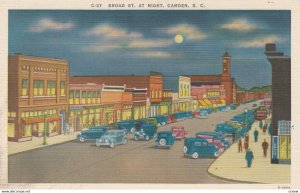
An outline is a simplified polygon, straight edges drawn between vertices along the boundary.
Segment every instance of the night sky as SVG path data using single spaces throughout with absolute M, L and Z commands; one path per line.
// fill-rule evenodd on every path
M 21 10 L 9 11 L 9 54 L 20 53 L 36 56 L 59 58 L 70 60 L 70 75 L 127 75 L 132 74 L 145 75 L 152 71 L 158 71 L 163 73 L 165 77 L 165 88 L 170 88 L 177 92 L 179 74 L 221 74 L 221 56 L 227 50 L 232 57 L 232 65 L 231 69 L 232 75 L 240 86 L 247 88 L 271 84 L 271 67 L 264 54 L 264 43 L 276 43 L 279 51 L 283 51 L 286 55 L 290 55 L 290 11 L 175 11 L 101 11 L 91 11 Z

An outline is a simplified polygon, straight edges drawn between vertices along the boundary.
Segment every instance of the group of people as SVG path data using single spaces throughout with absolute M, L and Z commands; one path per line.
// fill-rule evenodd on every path
M 253 151 L 249 148 L 249 134 L 248 131 L 245 135 L 244 140 L 244 145 L 241 137 L 238 141 L 238 151 L 240 154 L 243 150 L 243 146 L 246 153 L 245 158 L 247 162 L 247 167 L 250 168 L 252 164 L 254 157 Z M 269 143 L 268 143 L 265 138 L 262 144 L 263 152 L 264 157 L 267 157 L 267 151 L 269 147 Z M 262 121 L 260 121 L 259 124 L 260 129 L 264 130 L 263 131 L 264 136 L 265 135 L 267 128 L 268 123 L 267 125 L 266 121 L 264 125 Z M 254 142 L 257 143 L 258 141 L 259 133 L 256 128 L 255 131 L 253 133 L 254 138 Z

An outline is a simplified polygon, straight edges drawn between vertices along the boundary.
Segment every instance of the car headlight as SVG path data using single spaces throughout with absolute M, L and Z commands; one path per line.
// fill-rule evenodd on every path
M 103 140 L 101 139 L 97 140 L 101 143 Z
M 105 139 L 105 143 L 109 142 L 108 141 L 108 139 Z

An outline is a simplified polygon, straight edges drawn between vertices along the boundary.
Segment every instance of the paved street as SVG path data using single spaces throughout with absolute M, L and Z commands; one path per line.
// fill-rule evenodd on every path
M 234 183 L 236 182 L 227 181 L 210 176 L 206 171 L 215 159 L 211 158 L 194 160 L 183 156 L 183 141 L 176 141 L 171 149 L 157 149 L 154 145 L 154 140 L 146 141 L 134 141 L 132 135 L 129 135 L 129 142 L 125 145 L 120 145 L 112 149 L 108 147 L 96 147 L 94 143 L 87 142 L 82 144 L 76 141 L 72 141 L 67 143 L 46 147 L 9 156 L 8 167 L 9 179 L 9 183 L 217 183 Z M 251 104 L 247 104 L 227 112 L 219 112 L 209 115 L 209 119 L 190 119 L 165 126 L 159 128 L 159 130 L 170 130 L 172 125 L 182 125 L 187 129 L 189 137 L 193 137 L 197 131 L 212 131 L 217 123 L 221 123 L 244 111 L 245 107 L 249 108 Z

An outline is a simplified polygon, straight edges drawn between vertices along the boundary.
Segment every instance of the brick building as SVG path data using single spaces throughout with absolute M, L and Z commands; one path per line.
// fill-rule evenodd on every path
M 49 136 L 60 134 L 66 126 L 68 114 L 68 85 L 69 62 L 65 60 L 30 56 L 17 54 L 15 55 L 10 55 L 8 59 L 8 129 L 8 140 L 15 141 L 22 141 L 31 140 L 33 136 L 42 136 L 45 134 Z
M 213 85 L 217 86 L 221 86 L 224 87 L 225 91 L 225 100 L 226 104 L 236 103 L 236 98 L 237 86 L 236 81 L 231 76 L 231 57 L 228 53 L 226 51 L 222 57 L 222 74 L 212 75 L 184 75 L 191 78 L 191 86 L 195 87 L 199 87 L 207 85 L 213 86 Z M 215 94 L 221 95 L 220 90 L 219 93 L 220 94 L 216 93 Z

